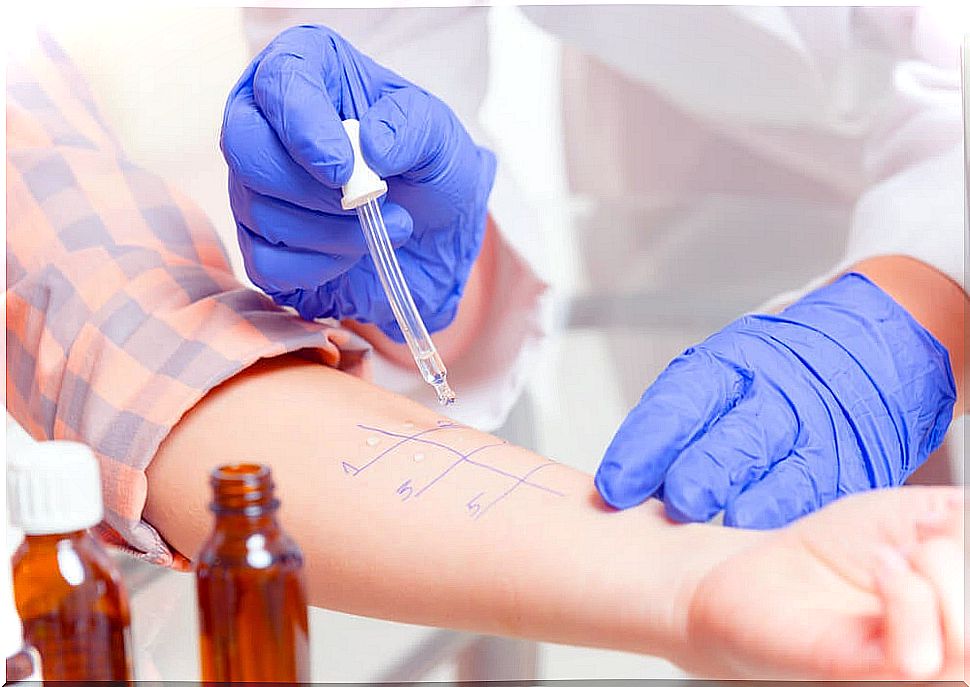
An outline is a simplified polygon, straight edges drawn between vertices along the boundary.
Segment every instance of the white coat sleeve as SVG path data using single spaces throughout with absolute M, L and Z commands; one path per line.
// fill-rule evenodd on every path
M 881 36 L 887 50 L 895 51 L 896 59 L 892 73 L 893 89 L 865 143 L 863 167 L 867 183 L 855 206 L 844 257 L 836 266 L 801 289 L 775 297 L 763 309 L 776 310 L 829 281 L 863 259 L 883 255 L 905 255 L 931 265 L 967 291 L 965 264 L 967 245 L 966 205 L 967 182 L 963 140 L 958 47 L 955 31 L 950 35 L 931 10 L 924 8 L 884 8 L 880 10 L 858 10 L 857 29 Z
M 831 279 L 853 263 L 873 255 L 908 254 L 936 268 L 966 289 L 964 202 L 966 186 L 963 158 L 957 32 L 942 24 L 931 8 L 649 7 L 596 8 L 578 7 L 532 7 L 525 11 L 537 24 L 633 79 L 647 83 L 684 111 L 685 116 L 716 120 L 720 128 L 773 159 L 780 159 L 833 181 L 832 185 L 857 198 L 843 259 L 803 289 L 777 297 L 768 307 L 788 302 Z M 841 142 L 847 155 L 834 156 L 812 146 L 812 135 Z
M 907 255 L 934 267 L 967 291 L 965 260 L 967 245 L 966 204 L 967 186 L 960 93 L 958 42 L 927 8 L 884 8 L 880 10 L 860 10 L 860 26 L 879 31 L 888 49 L 894 49 L 898 57 L 892 75 L 894 88 L 881 117 L 866 141 L 864 167 L 868 183 L 856 204 L 845 254 L 836 266 L 801 289 L 777 296 L 763 307 L 775 311 L 842 273 L 863 259 L 883 255 Z
M 933 266 L 967 289 L 964 261 L 966 236 L 964 207 L 966 195 L 958 47 L 955 37 L 950 38 L 925 8 L 900 10 L 902 25 L 912 28 L 895 37 L 895 41 L 911 54 L 901 55 L 894 74 L 895 89 L 893 101 L 886 109 L 883 128 L 874 132 L 867 144 L 865 165 L 870 184 L 857 203 L 843 267 L 873 255 L 906 254 Z
M 460 360 L 448 361 L 449 378 L 460 402 L 442 411 L 455 419 L 489 431 L 501 425 L 525 385 L 527 374 L 550 330 L 553 314 L 551 296 L 540 260 L 537 211 L 508 174 L 500 157 L 496 179 L 488 209 L 499 230 L 495 286 L 486 330 Z M 488 84 L 489 57 L 488 8 L 457 7 L 451 8 L 363 9 L 250 9 L 245 11 L 244 22 L 250 49 L 254 54 L 282 30 L 300 23 L 322 23 L 334 29 L 364 53 L 440 98 L 452 108 L 478 144 L 490 147 L 480 122 L 480 111 Z M 434 404 L 434 396 L 416 372 L 375 356 L 374 380 L 381 385 L 423 403 Z

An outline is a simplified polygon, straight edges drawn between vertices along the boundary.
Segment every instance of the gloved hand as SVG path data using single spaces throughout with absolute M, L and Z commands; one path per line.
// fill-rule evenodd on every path
M 229 168 L 230 199 L 246 269 L 253 282 L 280 304 L 294 307 L 303 318 L 336 317 L 374 323 L 392 339 L 404 341 L 373 268 L 355 213 L 340 208 L 341 185 L 349 179 L 353 164 L 352 150 L 340 120 L 359 118 L 362 155 L 373 170 L 387 181 L 389 189 L 382 207 L 387 228 L 415 302 L 430 332 L 441 329 L 453 321 L 464 286 L 484 236 L 487 200 L 495 175 L 495 156 L 476 145 L 449 108 L 436 98 L 362 55 L 334 31 L 322 26 L 297 26 L 281 33 L 249 65 L 227 99 L 220 144 Z
M 777 315 L 755 315 L 741 318 L 676 358 L 645 393 L 618 430 L 595 476 L 596 485 L 606 502 L 618 508 L 633 506 L 653 495 L 662 496 L 668 516 L 677 521 L 706 521 L 723 510 L 726 525 L 766 529 L 781 526 L 847 493 L 901 484 L 941 442 L 952 416 L 956 393 L 947 351 L 895 301 L 861 274 L 850 274 L 809 294 Z

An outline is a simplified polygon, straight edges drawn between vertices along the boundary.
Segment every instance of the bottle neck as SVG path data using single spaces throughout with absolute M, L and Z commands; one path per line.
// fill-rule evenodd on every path
M 270 469 L 266 466 L 255 464 L 234 464 L 219 467 L 213 470 L 210 477 L 210 484 L 214 494 L 209 508 L 215 513 L 217 521 L 253 521 L 252 525 L 257 526 L 262 523 L 268 524 L 275 523 L 275 514 L 279 507 L 279 501 L 275 497 L 275 489 Z
M 247 534 L 258 532 L 268 534 L 281 528 L 274 512 L 257 514 L 226 512 L 217 512 L 214 525 L 214 531 L 223 533 L 232 532 L 238 534 Z
M 42 534 L 26 534 L 14 555 L 18 559 L 27 559 L 37 561 L 53 559 L 66 550 L 72 550 L 84 557 L 98 554 L 100 546 L 90 531 L 85 529 L 62 533 Z
M 41 534 L 25 534 L 23 543 L 32 548 L 51 548 L 56 547 L 63 542 L 70 542 L 75 544 L 88 539 L 91 535 L 87 529 L 82 529 L 63 533 Z

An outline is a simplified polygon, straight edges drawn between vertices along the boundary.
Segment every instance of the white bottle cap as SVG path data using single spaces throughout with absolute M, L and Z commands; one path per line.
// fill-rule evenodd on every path
M 7 494 L 11 524 L 21 529 L 27 535 L 67 533 L 92 527 L 103 519 L 103 510 L 99 466 L 91 450 L 83 444 L 67 441 L 47 441 L 38 443 L 10 458 L 7 464 Z
M 359 121 L 355 119 L 349 119 L 342 122 L 351 144 L 354 157 L 354 168 L 350 179 L 342 188 L 342 207 L 346 210 L 354 209 L 371 200 L 379 197 L 387 192 L 387 184 L 365 163 L 360 147 Z

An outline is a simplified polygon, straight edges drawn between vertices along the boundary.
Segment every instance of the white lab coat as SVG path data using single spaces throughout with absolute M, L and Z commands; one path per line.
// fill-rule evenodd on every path
M 680 293 L 692 289 L 702 297 L 746 304 L 801 285 L 778 300 L 792 300 L 814 274 L 813 286 L 867 255 L 901 253 L 931 264 L 965 287 L 964 177 L 957 50 L 918 9 L 622 6 L 534 6 L 523 10 L 529 19 L 562 41 L 561 110 L 566 172 L 572 196 L 642 208 L 643 239 L 616 231 L 608 218 L 579 242 L 591 254 L 590 289 L 626 293 Z M 447 101 L 475 136 L 499 152 L 501 166 L 490 208 L 504 238 L 497 300 L 502 308 L 488 337 L 452 373 L 463 392 L 459 418 L 489 428 L 499 423 L 520 391 L 540 343 L 553 322 L 545 282 L 537 209 L 515 192 L 516 173 L 502 156 L 504 141 L 485 138 L 478 118 L 488 86 L 488 50 L 516 51 L 516 45 L 489 44 L 488 7 L 386 10 L 247 10 L 245 23 L 251 49 L 256 51 L 287 26 L 308 21 L 328 24 L 366 53 Z M 402 392 L 423 392 L 408 375 L 381 369 L 382 381 Z M 499 103 L 512 116 L 533 102 Z

